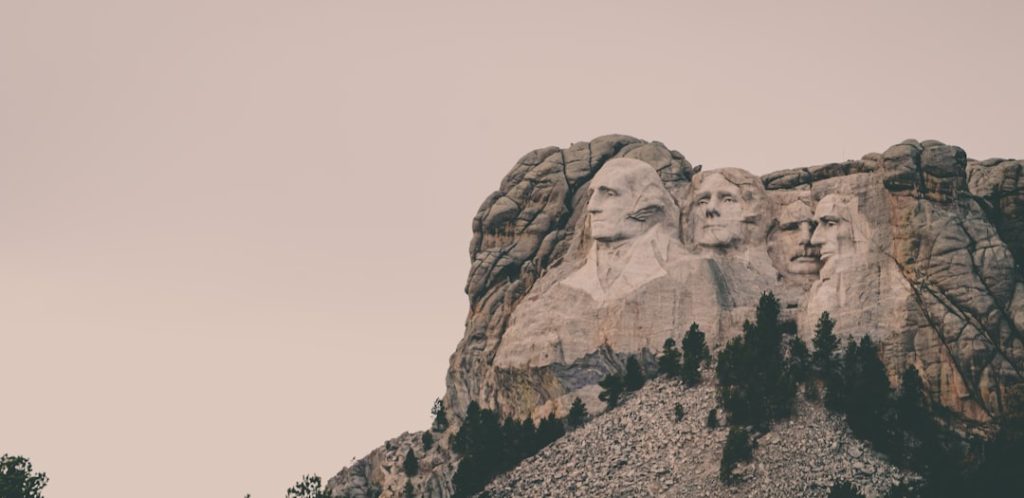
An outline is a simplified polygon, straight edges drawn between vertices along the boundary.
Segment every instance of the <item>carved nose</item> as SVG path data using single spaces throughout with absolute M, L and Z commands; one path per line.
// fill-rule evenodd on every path
M 720 216 L 720 213 L 713 206 L 709 206 L 708 208 L 707 206 L 705 213 L 706 217 L 711 218 Z
M 823 244 L 824 241 L 822 240 L 818 229 L 820 229 L 820 224 L 819 227 L 814 230 L 810 239 L 810 245 L 818 246 Z
M 812 230 L 806 226 L 802 226 L 800 230 L 800 235 L 799 244 L 803 246 L 808 246 L 812 245 L 811 238 L 812 240 Z

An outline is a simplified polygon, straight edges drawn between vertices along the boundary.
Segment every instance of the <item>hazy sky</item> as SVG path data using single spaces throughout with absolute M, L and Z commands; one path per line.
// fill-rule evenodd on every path
M 46 497 L 278 497 L 305 472 L 327 477 L 401 431 L 427 428 L 431 401 L 442 394 L 449 357 L 463 333 L 471 217 L 517 159 L 531 149 L 620 133 L 661 141 L 707 168 L 739 166 L 758 173 L 858 157 L 913 136 L 959 144 L 975 157 L 1024 157 L 1024 67 L 1021 2 L 751 2 L 478 2 L 214 1 L 0 0 L 0 364 L 4 377 L 0 407 L 0 451 L 25 455 L 51 478 Z

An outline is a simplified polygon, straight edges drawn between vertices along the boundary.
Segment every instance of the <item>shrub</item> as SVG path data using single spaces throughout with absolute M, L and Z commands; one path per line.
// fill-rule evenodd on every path
M 719 427 L 717 408 L 712 408 L 708 413 L 706 421 L 706 427 L 711 429 L 715 429 Z
M 423 433 L 421 440 L 422 442 L 424 451 L 430 450 L 433 445 L 434 441 L 432 434 L 428 431 Z

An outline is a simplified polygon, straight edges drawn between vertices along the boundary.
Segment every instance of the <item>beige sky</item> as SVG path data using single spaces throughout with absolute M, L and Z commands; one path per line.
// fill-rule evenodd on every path
M 500 2 L 193 1 L 0 1 L 0 364 L 5 376 L 0 404 L 0 452 L 23 454 L 51 477 L 46 497 L 278 497 L 305 472 L 328 476 L 392 436 L 428 426 L 431 401 L 442 393 L 449 356 L 462 334 L 471 217 L 523 152 L 617 132 L 666 143 L 707 168 L 737 166 L 759 172 L 853 158 L 914 136 L 961 144 L 971 157 L 1024 157 L 1024 76 L 1020 2 L 843 2 L 700 2 Z

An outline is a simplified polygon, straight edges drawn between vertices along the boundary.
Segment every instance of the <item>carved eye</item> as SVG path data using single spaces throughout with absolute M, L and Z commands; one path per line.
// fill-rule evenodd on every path
M 700 206 L 704 206 L 708 204 L 709 202 L 710 201 L 706 198 L 702 198 L 697 201 L 697 204 Z
M 735 199 L 732 197 L 727 196 L 723 198 L 723 202 L 726 203 L 735 203 Z
M 834 227 L 838 225 L 838 222 L 834 220 L 826 220 L 822 222 L 825 224 L 824 225 L 828 227 Z

